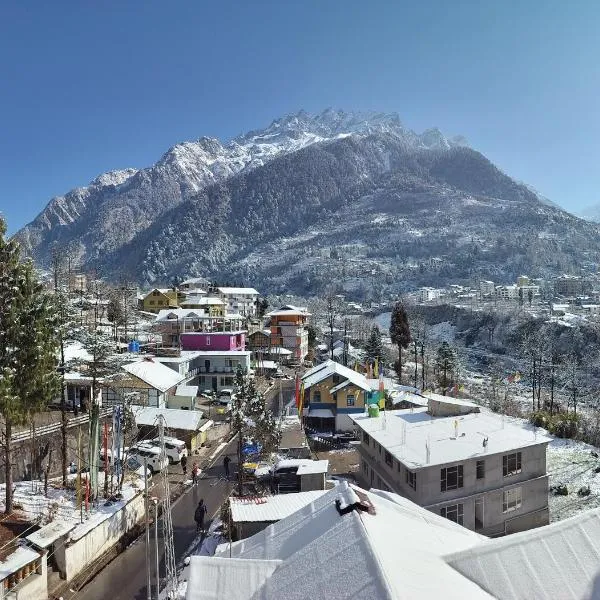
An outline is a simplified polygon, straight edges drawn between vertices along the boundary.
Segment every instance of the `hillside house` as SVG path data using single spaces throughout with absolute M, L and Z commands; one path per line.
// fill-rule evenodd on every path
M 246 346 L 245 334 L 245 330 L 237 330 L 237 331 L 190 333 L 181 333 L 181 345 L 183 350 L 198 351 L 196 350 L 209 351 L 244 351 Z
M 245 317 L 255 317 L 257 313 L 257 301 L 259 297 L 259 293 L 255 288 L 235 287 L 216 287 L 214 289 L 217 295 L 225 302 L 228 313 L 239 314 Z
M 546 473 L 546 447 L 551 438 L 536 432 L 536 427 L 496 414 L 481 411 L 474 403 L 430 394 L 427 408 L 387 411 L 376 418 L 363 414 L 350 414 L 360 433 L 361 466 L 359 472 L 360 481 L 365 485 L 395 492 L 438 514 L 485 535 L 496 536 L 548 524 L 548 477 Z
M 266 316 L 269 320 L 270 327 L 271 347 L 283 347 L 293 352 L 293 359 L 299 362 L 303 361 L 308 353 L 308 331 L 307 326 L 310 315 L 306 308 L 289 305 L 284 305 L 280 309 L 269 312 Z
M 302 380 L 304 387 L 304 417 L 307 428 L 320 432 L 349 431 L 354 430 L 354 425 L 349 415 L 364 413 L 369 394 L 372 390 L 371 386 L 365 376 L 332 360 L 329 360 L 310 369 L 303 375 Z
M 162 289 L 156 288 L 142 296 L 140 309 L 144 311 L 157 313 L 163 309 L 176 308 L 179 306 L 179 302 L 184 299 L 184 294 L 175 289 Z
M 208 289 L 210 286 L 210 282 L 208 279 L 201 277 L 187 279 L 179 284 L 178 288 L 185 293 L 191 290 L 204 289 Z

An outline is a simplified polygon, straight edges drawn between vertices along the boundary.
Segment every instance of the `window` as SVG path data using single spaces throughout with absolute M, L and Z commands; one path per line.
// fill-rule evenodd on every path
M 461 525 L 463 525 L 463 504 L 450 505 L 452 506 L 443 507 L 440 512 L 441 516 Z
M 363 431 L 363 441 L 368 447 L 370 443 L 370 438 L 367 432 L 365 431 Z
M 385 463 L 389 466 L 393 466 L 393 460 L 391 455 L 389 452 L 385 451 Z
M 461 465 L 441 469 L 441 491 L 455 490 L 463 487 L 463 466 Z
M 154 300 L 150 300 L 149 303 L 151 305 L 155 305 L 155 301 Z
M 484 479 L 485 477 L 485 461 L 483 460 L 478 460 L 476 463 L 476 478 L 479 479 Z
M 511 476 L 522 472 L 522 459 L 521 452 L 516 452 L 516 453 L 505 455 L 503 457 L 503 477 Z
M 347 402 L 347 406 L 351 407 L 354 406 L 355 406 L 355 397 L 353 394 L 349 394 L 346 398 Z
M 407 469 L 405 471 L 405 480 L 408 485 L 413 489 L 416 490 L 416 473 L 412 472 Z
M 401 471 L 401 464 L 399 461 L 397 464 L 397 469 L 400 474 Z
M 206 345 L 209 346 L 211 345 L 211 340 L 210 336 L 206 336 Z
M 505 513 L 514 511 L 521 507 L 522 503 L 522 487 L 512 488 L 514 489 L 504 491 L 503 496 L 503 512 Z
M 378 444 L 378 452 L 380 456 L 382 453 L 382 448 L 380 444 Z
M 321 395 L 320 391 L 316 390 L 314 390 L 312 396 L 312 401 L 315 403 L 320 403 L 321 401 Z

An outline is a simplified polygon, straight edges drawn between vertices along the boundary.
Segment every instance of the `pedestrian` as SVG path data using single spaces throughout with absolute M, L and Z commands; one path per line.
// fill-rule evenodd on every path
M 206 513 L 206 506 L 203 499 L 200 500 L 194 514 L 194 519 L 196 523 L 196 533 L 204 531 L 204 521 Z
M 181 466 L 183 471 L 184 478 L 187 474 L 187 456 L 185 455 L 183 455 L 180 462 L 181 462 Z
M 226 455 L 223 462 L 224 466 L 225 475 L 228 480 L 229 478 L 230 472 L 229 467 L 231 460 L 229 456 L 227 455 Z
M 193 484 L 195 485 L 197 482 L 198 477 L 199 473 L 199 468 L 196 462 L 194 462 L 192 468 L 192 476 Z

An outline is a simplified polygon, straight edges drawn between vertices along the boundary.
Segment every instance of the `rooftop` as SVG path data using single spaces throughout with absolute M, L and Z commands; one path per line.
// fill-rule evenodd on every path
M 425 407 L 405 410 L 385 411 L 378 417 L 368 417 L 365 413 L 349 415 L 352 420 L 398 460 L 410 468 L 414 468 L 451 463 L 475 457 L 488 455 L 549 442 L 551 438 L 543 430 L 539 430 L 530 424 L 520 420 L 487 412 L 474 413 L 457 416 L 441 417 L 431 417 Z M 483 446 L 484 438 L 488 438 L 487 448 Z
M 188 431 L 198 431 L 200 427 L 203 416 L 203 412 L 194 410 L 186 410 L 136 406 L 131 407 L 137 425 L 148 426 L 157 426 L 159 414 L 165 418 L 165 426 L 169 429 L 176 429 Z
M 180 383 L 184 378 L 180 374 L 152 358 L 145 358 L 139 361 L 125 365 L 122 368 L 129 373 L 140 379 L 152 387 L 162 392 L 165 392 Z
M 325 379 L 334 374 L 336 374 L 348 380 L 357 386 L 367 390 L 371 389 L 367 379 L 364 375 L 336 362 L 331 360 L 326 361 L 306 371 L 302 378 L 305 388 L 307 388 Z
M 239 294 L 252 295 L 259 295 L 259 293 L 256 289 L 252 288 L 238 287 L 217 287 L 218 291 L 223 294 L 228 295 L 235 295 Z
M 242 498 L 230 497 L 231 515 L 232 521 L 237 522 L 241 521 L 246 522 L 254 521 L 258 522 L 271 521 L 278 521 L 294 513 L 312 502 L 324 494 L 326 490 L 311 491 L 259 497 Z

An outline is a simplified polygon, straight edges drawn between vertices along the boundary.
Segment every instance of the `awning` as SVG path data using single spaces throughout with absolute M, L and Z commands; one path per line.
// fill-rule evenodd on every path
M 333 413 L 331 409 L 310 409 L 309 411 L 309 415 L 307 415 L 311 418 L 335 418 Z

